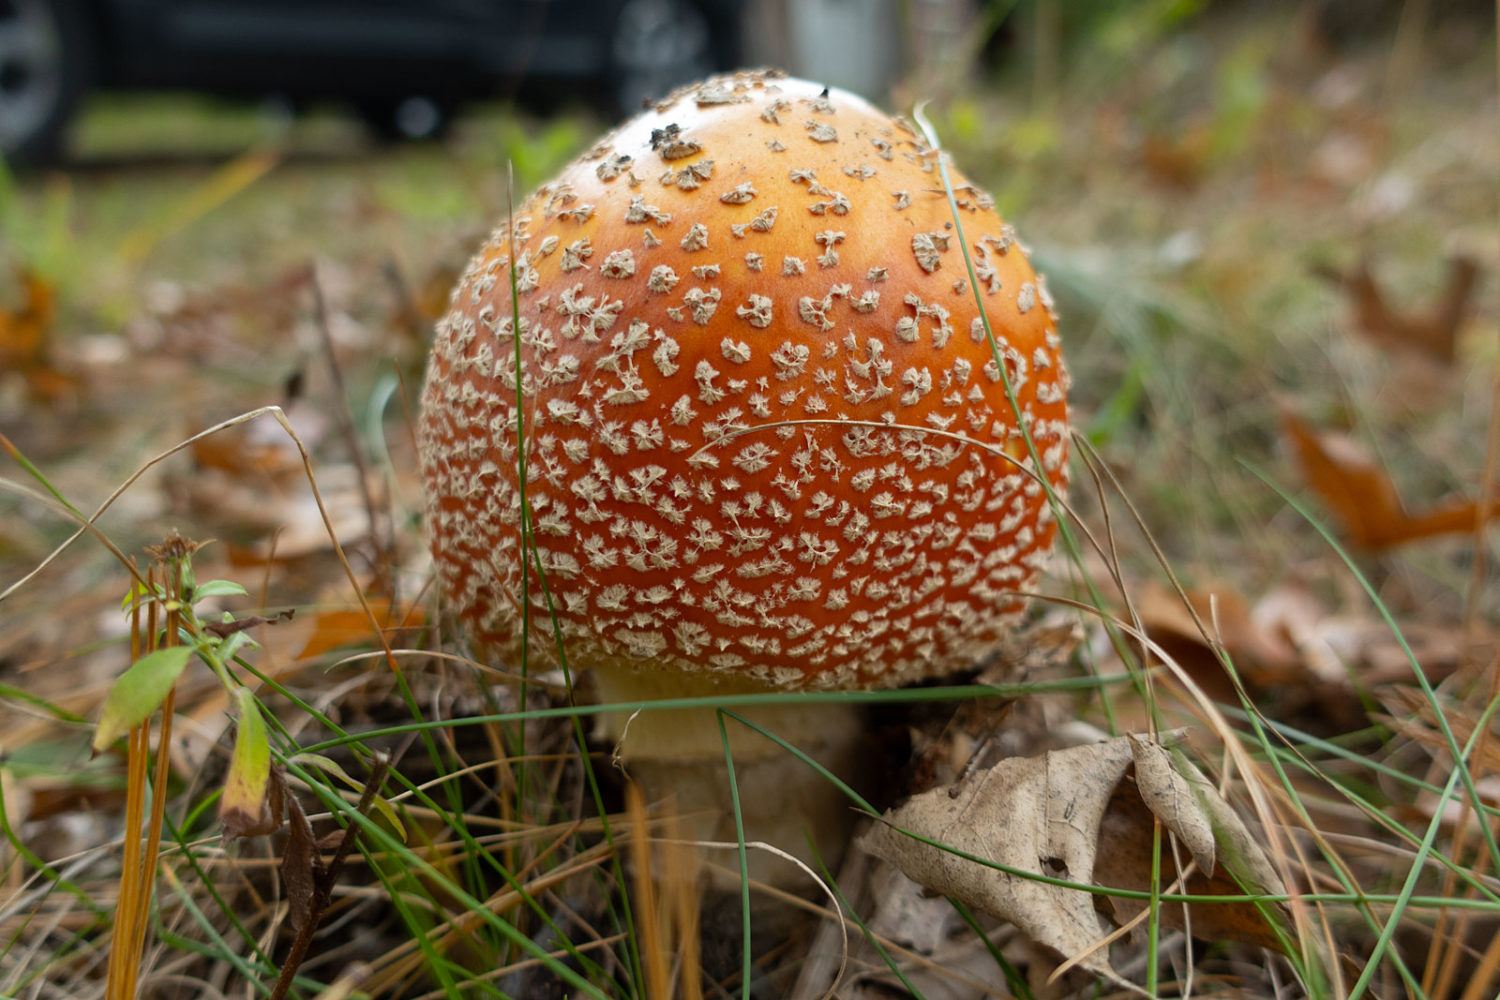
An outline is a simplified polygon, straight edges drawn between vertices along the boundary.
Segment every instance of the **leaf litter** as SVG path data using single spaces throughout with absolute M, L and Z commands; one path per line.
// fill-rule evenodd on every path
M 889 862 L 930 891 L 952 897 L 1021 929 L 1027 936 L 1077 964 L 1132 990 L 1138 987 L 1117 975 L 1102 944 L 1106 936 L 1092 893 L 1044 879 L 1145 891 L 1150 889 L 1150 842 L 1157 819 L 1187 847 L 1198 872 L 1210 877 L 1225 870 L 1232 871 L 1242 892 L 1282 895 L 1283 883 L 1252 833 L 1214 787 L 1182 757 L 1173 758 L 1168 747 L 1146 736 L 1125 736 L 1101 743 L 1048 752 L 1040 757 L 1005 759 L 959 783 L 922 792 L 890 812 L 863 837 L 863 849 Z M 1278 940 L 1255 907 L 1245 903 L 1196 905 L 1194 912 L 1222 907 L 1234 913 L 1230 920 L 1205 918 L 1195 925 L 1212 936 L 1232 925 L 1246 940 L 1265 945 Z M 1128 783 L 1149 812 L 1118 808 L 1105 824 L 1118 787 Z M 1111 899 L 1116 913 L 1130 916 L 1142 906 L 1139 900 Z M 1100 855 L 1110 859 L 1105 868 L 1113 881 L 1095 882 Z M 1126 854 L 1139 861 L 1143 839 L 1146 869 L 1125 862 Z M 1162 884 L 1172 883 L 1171 865 L 1163 863 Z

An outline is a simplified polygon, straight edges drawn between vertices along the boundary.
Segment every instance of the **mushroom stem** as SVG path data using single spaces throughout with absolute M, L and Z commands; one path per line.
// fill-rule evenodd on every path
M 596 734 L 614 744 L 622 768 L 653 798 L 673 794 L 688 837 L 699 841 L 734 842 L 738 838 L 717 707 L 607 711 L 600 714 Z M 855 817 L 842 791 L 786 748 L 732 719 L 724 720 L 739 794 L 745 842 L 766 842 L 816 868 L 818 863 L 837 866 Z M 860 705 L 791 701 L 730 707 L 732 711 L 802 751 L 830 772 L 857 785 L 860 736 L 864 730 Z M 734 678 L 718 679 L 636 670 L 624 667 L 594 668 L 596 694 L 601 704 L 625 704 L 707 696 L 731 701 L 736 694 L 771 693 L 771 689 Z M 752 851 L 749 856 L 750 877 L 782 887 L 806 884 L 806 876 L 791 863 L 768 852 Z M 808 845 L 809 834 L 817 848 L 816 860 Z

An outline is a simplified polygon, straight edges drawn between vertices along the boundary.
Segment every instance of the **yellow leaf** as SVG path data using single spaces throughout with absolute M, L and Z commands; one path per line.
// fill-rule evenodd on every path
M 248 688 L 241 687 L 236 690 L 238 706 L 238 723 L 236 740 L 219 809 L 225 839 L 273 833 L 280 827 L 281 821 L 268 796 L 271 762 L 266 727 L 255 696 Z

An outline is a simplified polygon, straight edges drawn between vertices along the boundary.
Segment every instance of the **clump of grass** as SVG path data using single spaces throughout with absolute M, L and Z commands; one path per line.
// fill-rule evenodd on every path
M 344 859 L 358 846 L 363 880 L 374 878 L 407 927 L 409 947 L 369 956 L 364 982 L 392 986 L 418 977 L 458 983 L 447 954 L 483 943 L 490 956 L 480 965 L 501 976 L 522 960 L 536 961 L 590 996 L 612 975 L 560 931 L 540 901 L 550 886 L 591 873 L 613 849 L 574 850 L 588 825 L 539 826 L 538 813 L 549 811 L 546 782 L 528 782 L 516 794 L 516 819 L 487 834 L 494 821 L 467 812 L 472 795 L 466 778 L 473 770 L 447 732 L 454 726 L 512 728 L 532 718 L 530 711 L 502 711 L 466 719 L 426 719 L 396 654 L 387 644 L 383 658 L 409 722 L 353 734 L 303 695 L 249 661 L 250 631 L 281 619 L 255 615 L 204 621 L 193 610 L 197 602 L 246 594 L 229 581 L 196 582 L 191 567 L 194 545 L 174 537 L 161 548 L 153 571 L 137 578 L 125 603 L 136 622 L 130 667 L 111 688 L 93 742 L 105 752 L 128 730 L 126 831 L 115 932 L 100 918 L 72 943 L 41 950 L 41 965 L 12 968 L 10 980 L 72 982 L 73 996 L 93 993 L 91 969 L 62 974 L 79 944 L 110 955 L 105 996 L 133 996 L 138 974 L 154 982 L 161 971 L 147 955 L 180 953 L 192 978 L 210 982 L 226 968 L 278 998 L 292 988 L 332 988 L 298 971 L 305 961 L 319 968 L 321 918 L 326 910 L 350 918 Z M 179 678 L 193 658 L 209 666 L 238 709 L 238 732 L 223 786 L 172 789 L 170 755 L 160 749 L 170 738 Z M 268 906 L 279 891 L 257 874 L 253 859 L 214 845 L 214 803 L 226 836 L 275 839 L 285 904 Z M 31 877 L 70 887 L 49 862 L 27 849 L 7 817 L 17 863 L 35 866 Z M 382 742 L 413 735 L 426 752 L 424 764 L 393 765 Z M 547 925 L 583 974 L 531 941 L 530 924 Z M 21 895 L 8 908 L 23 933 L 47 898 Z M 107 537 L 12 449 L 68 512 L 109 546 Z M 298 740 L 287 724 L 288 712 L 324 731 L 323 741 Z M 265 929 L 290 922 L 290 952 L 261 944 Z M 513 749 L 479 767 L 538 766 Z M 350 779 L 340 759 L 371 763 L 374 775 L 363 783 Z M 148 744 L 150 716 L 159 707 L 163 713 L 154 756 Z M 314 826 L 334 823 L 336 843 L 324 843 Z M 387 766 L 396 794 L 385 800 L 379 793 Z M 166 898 L 152 895 L 163 876 L 175 892 Z M 157 778 L 149 789 L 145 777 L 153 755 Z M 302 795 L 319 811 L 303 812 Z M 407 776 L 428 770 L 425 781 Z M 93 892 L 73 887 L 83 900 Z

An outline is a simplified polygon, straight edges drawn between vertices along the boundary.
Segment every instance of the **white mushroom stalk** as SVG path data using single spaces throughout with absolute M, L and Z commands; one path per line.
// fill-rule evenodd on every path
M 724 707 L 723 725 L 717 707 L 652 709 L 601 713 L 597 734 L 615 748 L 622 768 L 654 796 L 671 799 L 667 807 L 683 818 L 685 835 L 703 842 L 733 842 L 739 836 L 728 786 L 727 739 L 742 811 L 740 825 L 748 841 L 768 843 L 807 863 L 837 863 L 855 816 L 850 802 L 810 764 L 738 721 L 743 719 L 774 735 L 835 775 L 857 776 L 864 714 L 857 705 L 822 701 L 800 704 L 794 697 L 772 704 L 735 705 L 737 696 L 768 693 L 764 685 L 749 681 L 643 671 L 633 667 L 593 667 L 594 691 L 601 705 L 704 698 Z M 795 865 L 770 853 L 751 852 L 748 872 L 754 880 L 791 886 L 804 880 Z

